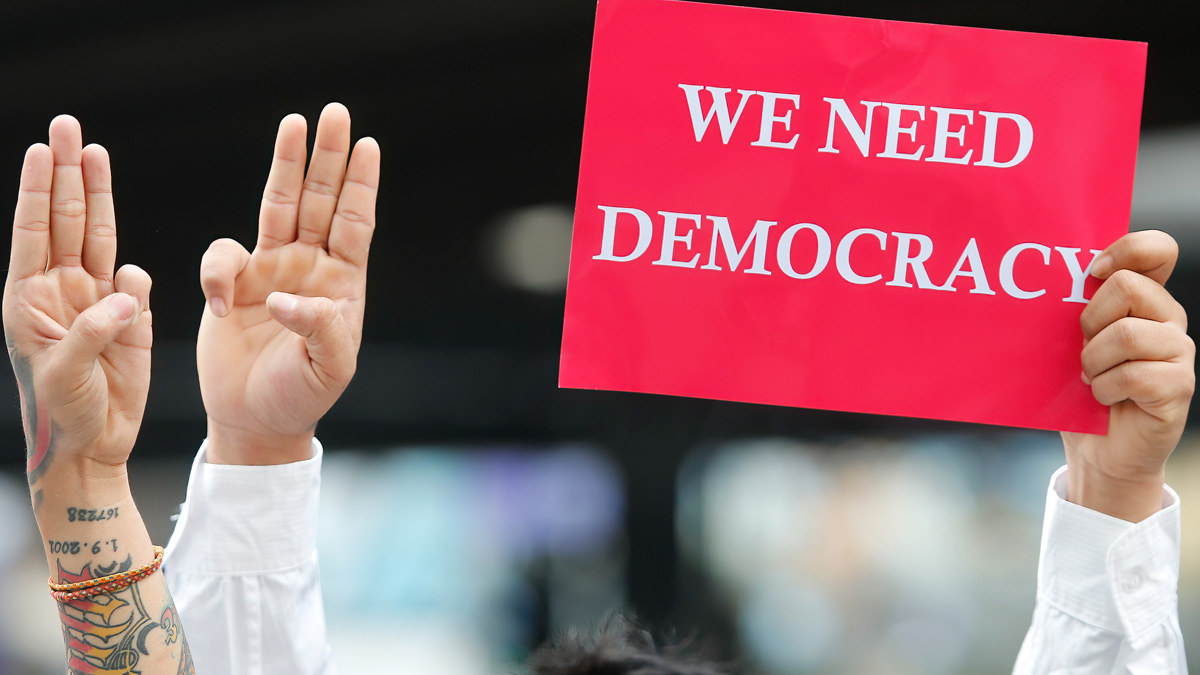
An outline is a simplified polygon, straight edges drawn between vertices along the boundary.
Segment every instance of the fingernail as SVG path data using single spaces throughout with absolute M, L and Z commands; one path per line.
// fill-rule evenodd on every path
M 1090 378 L 1086 375 L 1086 373 L 1081 371 L 1081 378 L 1084 384 L 1091 386 L 1091 382 Z
M 273 293 L 268 297 L 267 302 L 271 309 L 283 316 L 287 316 L 291 314 L 297 305 L 297 299 L 292 296 L 279 293 Z
M 1112 263 L 1110 255 L 1102 255 L 1094 260 L 1090 271 L 1091 275 L 1098 278 L 1104 278 L 1109 274 Z
M 218 317 L 224 317 L 228 311 L 225 301 L 219 297 L 215 297 L 211 299 L 210 304 L 211 311 Z
M 136 310 L 136 303 L 131 296 L 123 293 L 115 293 L 106 298 L 106 302 L 112 312 L 119 320 L 124 321 L 133 316 Z

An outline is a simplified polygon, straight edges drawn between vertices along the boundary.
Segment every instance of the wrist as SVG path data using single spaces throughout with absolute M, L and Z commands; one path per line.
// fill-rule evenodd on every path
M 78 461 L 58 461 L 34 483 L 30 487 L 35 516 L 41 524 L 41 516 L 45 506 L 51 504 L 80 503 L 109 505 L 132 500 L 125 463 L 107 464 L 81 457 Z
M 293 463 L 313 458 L 313 441 L 316 427 L 299 434 L 286 434 L 229 427 L 209 418 L 206 452 L 206 462 L 214 464 L 255 465 L 272 465 Z
M 45 487 L 40 502 L 35 504 L 36 517 L 51 578 L 58 579 L 60 567 L 73 573 L 89 565 L 96 570 L 126 567 L 140 567 L 150 562 L 154 554 L 152 544 L 134 500 L 126 487 L 124 491 L 114 490 L 51 491 Z
M 1067 500 L 1089 509 L 1131 522 L 1140 522 L 1162 509 L 1165 469 L 1132 477 L 1110 475 L 1083 461 L 1068 462 Z

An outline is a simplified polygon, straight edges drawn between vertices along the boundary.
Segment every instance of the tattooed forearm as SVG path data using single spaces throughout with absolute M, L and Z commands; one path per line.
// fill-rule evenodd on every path
M 161 576 L 155 574 L 124 588 L 103 592 L 84 598 L 61 601 L 58 605 L 67 655 L 67 675 L 194 675 L 195 671 L 180 620 Z M 93 560 L 85 564 L 77 574 L 64 569 L 62 557 L 56 561 L 58 583 L 73 584 L 130 571 L 136 566 L 132 557 L 126 556 L 124 560 L 102 566 Z M 161 611 L 151 610 L 150 607 L 162 607 Z
M 32 366 L 28 358 L 20 355 L 6 334 L 6 342 L 15 376 L 17 380 L 25 428 L 27 452 L 27 474 L 29 485 L 34 484 L 43 474 L 53 458 L 53 429 L 44 405 L 39 404 L 34 388 Z
M 176 617 L 176 611 L 172 603 L 164 610 L 160 620 L 160 624 L 165 634 L 165 644 L 170 645 L 178 641 L 180 630 Z
M 59 603 L 60 618 L 62 622 L 68 660 L 67 669 L 68 675 L 134 675 L 140 673 L 138 661 L 149 654 L 146 645 L 148 634 L 159 626 L 145 611 L 137 583 L 122 590 Z M 59 576 L 63 583 L 73 583 L 93 579 L 105 574 L 94 575 L 90 563 L 84 566 L 80 573 L 72 574 L 63 569 L 59 562 Z M 132 568 L 132 559 L 119 565 L 118 573 Z
M 196 675 L 196 671 L 192 659 L 189 647 L 186 642 L 182 646 L 182 654 L 179 666 L 178 675 Z
M 196 675 L 189 647 L 183 635 L 183 628 L 180 622 L 173 600 L 169 600 L 162 613 L 159 623 L 164 633 L 164 641 L 166 646 L 178 644 L 180 649 L 179 664 L 177 675 Z

